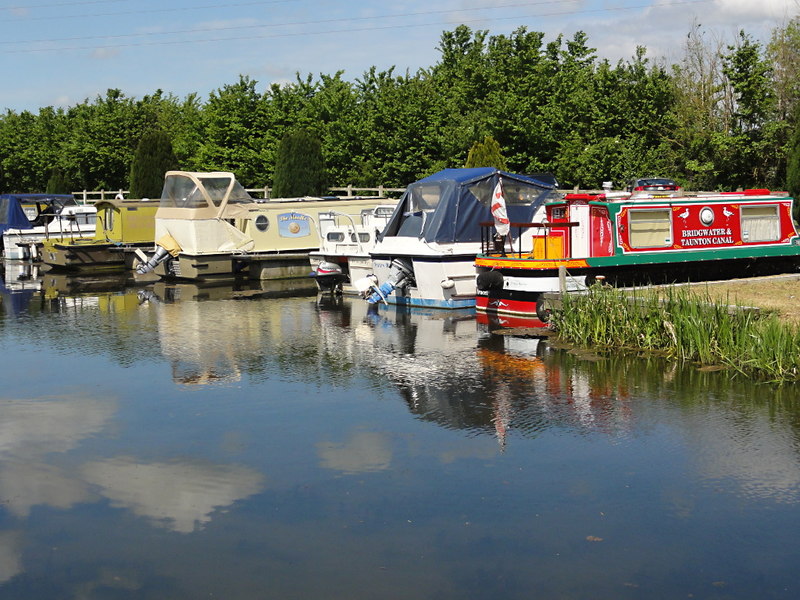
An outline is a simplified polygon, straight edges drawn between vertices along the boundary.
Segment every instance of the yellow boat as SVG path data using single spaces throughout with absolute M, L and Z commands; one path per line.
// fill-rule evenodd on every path
M 131 269 L 138 265 L 137 250 L 152 249 L 154 243 L 155 217 L 159 204 L 158 200 L 146 200 L 107 199 L 96 202 L 97 214 L 96 229 L 94 237 L 71 240 L 50 239 L 45 241 L 42 250 L 42 261 L 54 269 L 82 270 Z

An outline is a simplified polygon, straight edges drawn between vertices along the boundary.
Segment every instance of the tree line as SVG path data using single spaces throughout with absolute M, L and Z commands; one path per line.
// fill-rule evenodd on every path
M 6 110 L 0 117 L 0 191 L 43 191 L 53 179 L 74 189 L 128 189 L 138 141 L 150 130 L 165 132 L 181 169 L 233 171 L 246 187 L 272 186 L 280 141 L 296 130 L 311 131 L 321 144 L 325 179 L 329 184 L 400 187 L 443 168 L 464 166 L 473 144 L 490 138 L 498 142 L 507 170 L 519 173 L 551 172 L 563 187 L 597 188 L 608 179 L 620 186 L 633 177 L 653 175 L 671 177 L 690 190 L 731 190 L 743 187 L 787 188 L 795 179 L 800 186 L 799 115 L 800 17 L 774 29 L 768 43 L 757 42 L 743 30 L 735 39 L 725 43 L 697 26 L 688 32 L 681 57 L 672 64 L 649 58 L 643 46 L 629 59 L 613 63 L 599 58 L 582 31 L 547 42 L 544 34 L 521 27 L 506 36 L 462 26 L 440 34 L 438 62 L 414 73 L 372 68 L 353 81 L 344 80 L 343 73 L 297 76 L 293 83 L 259 89 L 258 82 L 245 76 L 210 93 L 204 101 L 196 93 L 180 98 L 160 90 L 137 100 L 118 89 L 66 108 L 42 107 L 36 112 Z

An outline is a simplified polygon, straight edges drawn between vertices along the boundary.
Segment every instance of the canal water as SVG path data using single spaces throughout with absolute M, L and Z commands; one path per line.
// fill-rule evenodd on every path
M 493 333 L 470 312 L 418 312 L 382 306 L 370 311 L 363 301 L 157 283 L 126 285 L 112 277 L 78 281 L 47 275 L 30 279 L 5 277 L 0 315 L 0 599 L 459 599 L 758 599 L 800 597 L 800 395 L 795 386 L 772 387 L 660 361 L 576 353 L 541 339 Z

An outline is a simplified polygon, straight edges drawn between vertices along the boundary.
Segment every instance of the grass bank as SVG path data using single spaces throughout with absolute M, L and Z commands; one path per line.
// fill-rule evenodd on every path
M 609 350 L 623 350 L 655 352 L 679 360 L 696 362 L 702 365 L 722 365 L 751 377 L 774 382 L 800 380 L 800 328 L 797 324 L 779 319 L 777 314 L 731 308 L 727 300 L 712 296 L 708 290 L 675 287 L 627 291 L 595 285 L 587 294 L 565 295 L 561 308 L 552 315 L 552 325 L 560 337 L 574 344 Z

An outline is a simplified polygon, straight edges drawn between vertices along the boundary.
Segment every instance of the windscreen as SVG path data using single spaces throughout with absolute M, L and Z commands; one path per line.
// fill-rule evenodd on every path
M 167 176 L 160 201 L 160 207 L 171 208 L 203 208 L 208 206 L 207 202 L 193 180 L 184 176 Z

